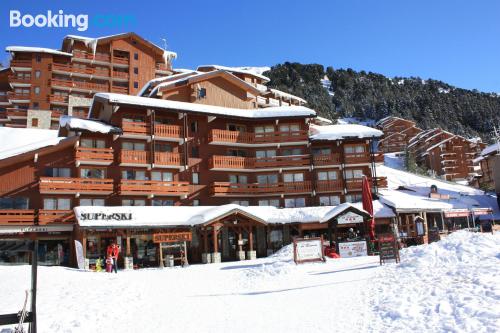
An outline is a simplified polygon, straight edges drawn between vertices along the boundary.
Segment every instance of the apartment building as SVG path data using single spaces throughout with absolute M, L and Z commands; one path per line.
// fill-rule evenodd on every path
M 98 38 L 90 38 L 70 35 L 64 38 L 61 49 L 57 50 L 40 47 L 10 46 L 5 49 L 11 54 L 11 60 L 8 68 L 0 72 L 0 125 L 12 127 L 45 128 L 57 128 L 60 115 L 70 115 L 83 118 L 87 116 L 93 95 L 97 92 L 114 92 L 126 94 L 137 94 L 142 86 L 154 78 L 172 74 L 172 60 L 176 57 L 175 53 L 166 51 L 134 33 L 124 33 L 116 35 Z
M 209 261 L 206 256 L 208 246 L 215 254 L 226 242 L 239 238 L 251 252 L 255 241 L 259 257 L 291 240 L 290 236 L 326 232 L 326 225 L 314 220 L 306 226 L 297 219 L 291 226 L 267 224 L 240 207 L 255 206 L 270 209 L 309 209 L 315 206 L 334 206 L 361 201 L 363 175 L 369 179 L 374 193 L 387 184 L 385 179 L 375 175 L 375 164 L 382 162 L 382 156 L 372 150 L 374 140 L 383 134 L 379 130 L 357 125 L 316 126 L 311 123 L 316 116 L 314 111 L 301 105 L 300 99 L 281 92 L 271 92 L 282 105 L 259 107 L 258 97 L 270 92 L 255 85 L 262 84 L 258 77 L 242 79 L 252 74 L 232 72 L 215 68 L 211 72 L 189 75 L 178 73 L 167 79 L 154 80 L 142 90 L 151 97 L 135 96 L 112 93 L 97 93 L 89 110 L 91 119 L 84 120 L 74 117 L 61 117 L 60 134 L 63 138 L 58 144 L 8 158 L 0 166 L 1 196 L 4 210 L 0 210 L 0 221 L 5 225 L 41 228 L 44 236 L 67 247 L 72 252 L 71 239 L 80 240 L 89 254 L 96 255 L 108 239 L 132 239 L 143 248 L 151 245 L 153 229 L 138 225 L 124 230 L 123 225 L 110 223 L 114 217 L 134 219 L 132 215 L 112 215 L 119 208 L 112 208 L 106 213 L 108 207 L 155 206 L 177 206 L 179 215 L 188 206 L 212 207 L 232 204 L 232 209 L 216 218 L 217 227 L 207 223 L 194 231 L 190 254 L 193 261 Z M 76 224 L 73 207 L 93 207 L 104 211 L 95 216 L 99 221 L 92 225 Z M 389 231 L 390 219 L 387 215 L 378 215 L 379 227 Z M 186 227 L 174 224 L 168 230 L 186 231 Z M 125 248 L 132 249 L 135 245 L 128 244 Z
M 418 128 L 415 122 L 397 117 L 392 116 L 384 118 L 377 122 L 377 127 L 384 132 L 384 137 L 379 140 L 379 150 L 385 153 L 404 152 L 410 141 L 413 138 L 417 135 L 422 132 L 422 129 Z
M 500 193 L 500 178 L 498 178 L 498 170 L 500 166 L 498 157 L 500 151 L 499 146 L 497 143 L 490 145 L 483 149 L 480 154 L 475 160 L 476 163 L 479 163 L 480 167 L 480 173 L 477 178 L 477 183 L 476 185 L 480 188 L 487 190 L 496 190 L 496 193 Z

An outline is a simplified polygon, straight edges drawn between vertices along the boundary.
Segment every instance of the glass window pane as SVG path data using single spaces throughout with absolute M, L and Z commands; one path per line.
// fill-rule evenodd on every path
M 161 173 L 157 171 L 155 171 L 151 173 L 151 179 L 155 181 L 161 181 Z
M 318 180 L 323 181 L 328 180 L 328 176 L 327 172 L 318 172 Z
M 284 182 L 293 182 L 294 180 L 293 174 L 284 174 L 283 178 L 284 180 Z
M 274 174 L 272 175 L 268 175 L 268 180 L 270 184 L 273 184 L 278 183 L 278 175 Z
M 80 199 L 79 205 L 82 206 L 92 206 L 92 200 L 90 199 Z
M 260 184 L 267 184 L 267 176 L 265 175 L 258 175 L 257 178 L 257 183 Z
M 172 182 L 173 180 L 173 174 L 170 172 L 164 172 L 163 175 L 163 179 L 162 179 L 163 181 Z
M 235 175 L 229 175 L 229 182 L 232 183 L 238 183 L 238 177 Z
M 295 201 L 295 207 L 305 207 L 305 198 L 296 198 Z
M 248 177 L 245 175 L 240 175 L 239 178 L 239 183 L 243 184 L 247 184 L 248 182 Z
M 105 141 L 103 140 L 96 140 L 96 148 L 105 148 Z
M 262 158 L 266 157 L 266 151 L 256 151 L 256 157 L 258 158 Z
M 294 124 L 290 125 L 290 131 L 300 131 L 300 126 L 297 124 Z
M 105 200 L 101 198 L 95 198 L 97 199 L 93 199 L 93 205 L 96 206 L 104 206 L 105 204 Z
M 122 142 L 122 149 L 125 150 L 133 150 L 133 144 L 130 142 Z
M 145 149 L 145 144 L 143 143 L 134 143 L 134 150 L 139 151 L 144 151 Z
M 44 198 L 43 203 L 44 209 L 51 210 L 55 210 L 56 208 L 56 201 L 52 198 Z
M 145 171 L 135 171 L 135 179 L 138 180 L 146 180 L 146 178 Z
M 279 207 L 280 205 L 280 203 L 278 199 L 273 199 L 269 201 L 269 205 L 275 207 Z
M 285 208 L 291 208 L 295 207 L 295 203 L 294 199 L 285 199 Z
M 294 174 L 294 181 L 299 182 L 300 182 L 304 181 L 303 174 L 301 173 L 296 173 L 298 174 Z
M 93 147 L 92 140 L 88 139 L 82 139 L 80 143 L 81 147 L 87 148 L 91 148 Z
M 319 198 L 320 206 L 329 206 L 330 204 L 330 200 L 329 200 L 330 198 L 326 196 L 323 196 Z
M 59 177 L 70 177 L 70 169 L 68 168 L 59 168 Z
M 70 204 L 70 199 L 68 198 L 60 198 L 58 199 L 57 208 L 59 210 L 69 210 L 71 209 Z
M 336 180 L 337 178 L 337 172 L 335 171 L 329 171 L 328 174 L 328 179 L 331 180 Z
M 330 199 L 330 203 L 331 205 L 335 205 L 336 206 L 340 204 L 340 197 L 338 196 L 331 196 Z

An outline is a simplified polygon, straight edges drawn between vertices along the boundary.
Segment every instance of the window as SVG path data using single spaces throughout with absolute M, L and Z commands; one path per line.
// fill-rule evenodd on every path
M 159 125 L 167 125 L 172 123 L 172 120 L 168 118 L 160 117 L 155 117 L 154 122 L 154 124 Z
M 285 201 L 285 207 L 288 208 L 301 207 L 305 207 L 305 198 L 286 198 Z
M 259 206 L 267 206 L 280 207 L 280 204 L 279 199 L 261 199 L 263 200 L 259 200 L 258 203 Z
M 331 148 L 313 148 L 312 151 L 314 156 L 323 155 L 330 155 L 332 153 Z
M 35 78 L 37 78 L 37 79 L 41 77 L 41 71 L 40 70 L 36 70 L 35 73 Z
M 38 118 L 32 118 L 31 121 L 31 127 L 38 127 L 39 123 L 39 122 Z
M 173 180 L 173 174 L 170 172 L 166 172 L 154 171 L 152 172 L 151 173 L 151 180 L 168 182 L 172 182 Z
M 233 184 L 247 184 L 248 182 L 248 177 L 245 175 L 229 175 L 229 182 Z
M 197 146 L 191 146 L 191 157 L 195 158 L 199 158 L 199 147 Z
M 145 204 L 146 204 L 144 199 L 123 199 L 122 202 L 122 206 L 145 206 Z
M 233 200 L 229 203 L 234 204 L 236 204 L 242 206 L 249 206 L 249 201 L 247 200 Z
M 134 88 L 138 88 L 138 82 L 136 81 L 134 81 L 133 86 Z
M 129 180 L 147 180 L 146 176 L 145 171 L 139 170 L 122 170 L 122 179 Z
M 155 143 L 155 151 L 158 152 L 172 152 L 173 150 L 171 145 L 163 143 Z
M 81 169 L 80 170 L 80 174 L 81 178 L 94 179 L 104 179 L 105 177 L 105 169 L 91 168 L 83 168 Z
M 34 87 L 34 91 L 35 95 L 39 95 L 40 93 L 40 87 Z
M 336 206 L 340 204 L 340 197 L 338 196 L 321 196 L 319 199 L 320 206 Z
M 80 201 L 79 204 L 81 206 L 104 206 L 105 204 L 105 200 L 102 198 L 83 198 L 78 201 Z
M 258 175 L 257 178 L 257 183 L 260 184 L 274 184 L 278 183 L 278 175 L 276 174 L 271 174 L 269 175 Z
M 37 54 L 35 58 L 37 63 L 41 62 L 42 58 L 41 55 Z
M 134 60 L 138 60 L 139 59 L 139 55 L 136 51 L 134 54 Z
M 174 206 L 174 200 L 168 199 L 153 199 L 152 202 L 152 206 Z
M 363 171 L 360 169 L 347 169 L 349 170 L 345 170 L 346 179 L 358 179 L 363 177 Z
M 276 150 L 260 150 L 256 151 L 256 158 L 272 158 L 276 156 Z
M 337 171 L 322 171 L 317 173 L 317 177 L 319 181 L 329 181 L 336 180 L 338 179 L 338 175 Z
M 70 177 L 70 168 L 46 168 L 45 171 L 45 176 L 50 177 Z
M 32 107 L 34 108 L 32 109 L 38 110 L 39 108 L 39 103 L 37 102 L 33 102 Z
M 123 121 L 128 122 L 145 122 L 145 118 L 144 117 L 133 115 L 135 116 L 129 115 L 124 115 L 122 119 Z
M 285 173 L 283 176 L 284 183 L 285 182 L 300 182 L 304 181 L 304 178 L 303 173 Z
M 197 90 L 197 99 L 201 99 L 206 98 L 207 94 L 206 92 L 206 88 L 201 88 Z
M 51 210 L 70 210 L 71 208 L 71 203 L 69 198 L 44 198 L 43 201 L 43 205 L 44 209 Z
M 226 156 L 244 157 L 248 156 L 245 150 L 233 149 L 229 149 L 226 154 Z
M 122 142 L 122 149 L 125 150 L 141 151 L 145 151 L 145 143 L 139 142 Z
M 198 130 L 198 125 L 197 121 L 192 121 L 194 122 L 191 122 L 190 126 L 191 132 L 196 133 Z
M 199 173 L 197 173 L 193 172 L 192 175 L 192 184 L 199 184 Z
M 242 125 L 234 124 L 227 124 L 226 128 L 228 129 L 226 130 L 233 131 L 246 132 L 246 126 Z
M 199 206 L 200 204 L 200 200 L 198 199 L 194 199 L 192 203 L 192 206 Z
M 137 76 L 138 72 L 139 72 L 137 67 L 134 67 L 133 70 L 134 74 L 136 74 Z
M 28 209 L 29 205 L 29 199 L 25 197 L 3 197 L 5 198 L 0 198 L 0 210 L 3 209 Z
M 290 149 L 285 149 L 281 150 L 281 155 L 284 156 L 302 155 L 302 151 L 303 152 L 301 148 L 292 148 Z
M 362 195 L 360 194 L 348 194 L 344 196 L 346 197 L 345 198 L 346 202 L 352 203 L 361 202 L 362 200 Z
M 80 143 L 81 147 L 88 148 L 105 148 L 106 144 L 105 145 L 105 140 L 97 139 L 90 139 L 86 138 L 88 139 L 81 139 Z
M 282 132 L 296 132 L 300 131 L 300 125 L 298 124 L 283 124 L 279 126 L 279 131 Z M 288 135 L 288 133 L 285 134 Z
M 344 152 L 347 154 L 364 153 L 365 151 L 365 146 L 363 145 L 351 145 L 349 146 L 345 146 L 344 148 Z
M 264 133 L 272 133 L 275 131 L 274 126 L 270 125 L 266 126 L 256 126 L 254 129 L 254 130 L 256 137 L 264 137 L 267 135 Z

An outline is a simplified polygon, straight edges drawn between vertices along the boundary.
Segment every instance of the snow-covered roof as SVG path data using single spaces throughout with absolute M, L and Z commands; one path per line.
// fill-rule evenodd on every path
M 167 76 L 164 76 L 152 79 L 145 84 L 137 95 L 139 96 L 143 96 L 148 90 L 150 88 L 156 87 L 159 83 L 173 81 L 182 78 L 186 78 L 192 75 L 198 74 L 200 72 L 194 71 L 184 71 L 186 72 L 182 72 Z M 153 93 L 152 91 L 150 95 Z
M 257 77 L 267 82 L 271 80 L 268 77 L 264 76 L 256 71 L 253 71 L 248 68 L 252 68 L 250 67 L 231 67 L 219 65 L 200 65 L 196 70 L 201 71 L 205 68 L 212 68 L 218 70 L 223 70 L 231 72 L 243 74 L 250 75 Z
M 330 125 L 333 124 L 333 121 L 329 119 L 322 117 L 319 116 L 315 118 L 316 122 L 322 124 L 326 124 Z
M 491 145 L 490 145 L 485 148 L 481 151 L 481 156 L 484 156 L 489 155 L 493 153 L 497 153 L 500 152 L 500 145 L 496 143 Z
M 0 127 L 0 160 L 49 146 L 57 145 L 65 137 L 58 137 L 58 130 L 33 129 L 19 128 Z
M 430 147 L 425 151 L 428 152 L 429 152 L 434 149 L 445 143 L 450 141 L 455 138 L 456 138 L 456 136 L 452 136 L 448 138 L 441 141 Z
M 246 207 L 232 204 L 217 206 L 146 206 L 142 207 L 136 206 L 81 206 L 73 208 L 79 225 L 85 227 L 143 227 L 192 226 L 210 223 L 216 219 L 234 213 L 238 213 L 246 215 L 265 223 L 276 224 L 305 223 L 326 222 L 341 213 L 350 206 L 362 210 L 361 203 L 354 204 L 342 204 L 338 206 L 305 207 L 301 208 L 278 208 L 270 206 L 254 206 Z M 374 201 L 374 212 L 376 218 L 390 218 L 395 216 L 391 209 L 383 205 L 379 201 Z M 104 216 L 110 216 L 114 214 L 130 214 L 131 220 L 118 220 L 102 218 Z M 81 214 L 104 214 L 97 219 L 86 219 Z
M 83 130 L 98 133 L 108 134 L 110 133 L 119 134 L 123 133 L 121 129 L 104 123 L 98 120 L 84 119 L 74 117 L 65 115 L 60 117 L 59 122 L 60 126 L 66 128 L 70 130 Z
M 37 47 L 17 46 L 7 46 L 6 49 L 7 52 L 28 52 L 41 53 L 45 53 L 57 55 L 69 56 L 71 57 L 74 56 L 70 53 L 63 52 L 58 50 L 47 48 Z
M 270 88 L 269 90 L 276 96 L 287 99 L 292 99 L 297 100 L 303 103 L 307 103 L 307 101 L 301 98 L 291 94 L 275 89 Z
M 166 100 L 160 99 L 112 93 L 97 93 L 94 97 L 94 103 L 98 100 L 104 100 L 111 104 L 119 104 L 124 105 L 139 106 L 147 108 L 176 110 L 188 112 L 199 113 L 209 115 L 235 117 L 253 119 L 291 117 L 316 117 L 315 111 L 303 106 L 290 106 L 272 107 L 260 109 L 248 109 L 228 108 L 217 106 Z M 92 106 L 91 113 L 93 109 Z
M 383 136 L 383 132 L 379 130 L 370 127 L 354 124 L 332 125 L 323 126 L 319 126 L 311 124 L 310 127 L 310 140 L 340 140 L 350 138 L 366 138 L 379 137 Z

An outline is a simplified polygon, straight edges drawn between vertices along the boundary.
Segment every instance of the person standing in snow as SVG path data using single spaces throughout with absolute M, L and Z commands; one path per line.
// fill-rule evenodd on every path
M 117 262 L 120 250 L 120 247 L 115 243 L 113 243 L 111 247 L 112 249 L 111 257 L 113 261 L 113 269 L 117 274 Z

